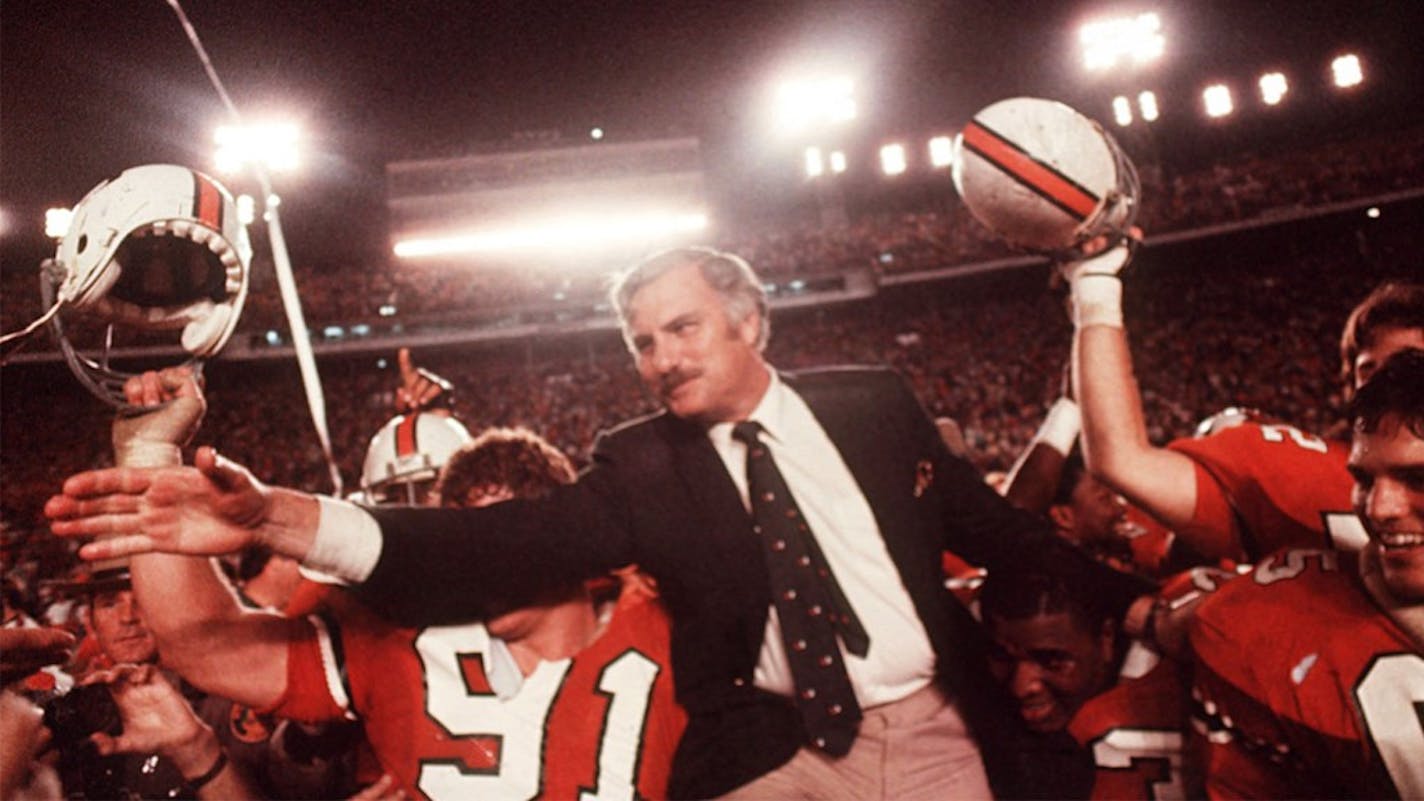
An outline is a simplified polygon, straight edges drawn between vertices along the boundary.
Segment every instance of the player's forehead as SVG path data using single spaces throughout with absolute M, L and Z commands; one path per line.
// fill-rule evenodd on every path
M 1403 326 L 1384 326 L 1375 331 L 1367 342 L 1362 342 L 1355 359 L 1355 367 L 1376 367 L 1384 363 L 1391 356 L 1400 351 L 1411 348 L 1424 350 L 1424 328 Z
M 1370 430 L 1364 430 L 1357 426 L 1353 434 L 1348 462 L 1352 472 L 1377 475 L 1394 470 L 1411 469 L 1424 469 L 1424 440 L 1414 428 L 1406 424 L 1396 415 L 1386 415 Z

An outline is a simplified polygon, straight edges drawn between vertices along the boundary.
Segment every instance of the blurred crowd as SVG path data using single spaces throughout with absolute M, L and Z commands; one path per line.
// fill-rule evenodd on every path
M 1340 438 L 1343 401 L 1338 373 L 1340 330 L 1352 307 L 1386 278 L 1417 279 L 1424 237 L 1419 200 L 1387 207 L 1384 222 L 1364 215 L 1291 214 L 1424 186 L 1424 131 L 1346 146 L 1325 143 L 1269 158 L 1248 157 L 1169 179 L 1149 170 L 1140 222 L 1152 234 L 1198 230 L 1222 223 L 1273 220 L 1274 224 L 1147 247 L 1136 256 L 1124 285 L 1124 316 L 1149 439 L 1157 446 L 1190 434 L 1201 419 L 1227 406 L 1253 407 L 1311 434 Z M 768 279 L 870 270 L 899 277 L 866 299 L 780 310 L 773 315 L 768 361 L 783 370 L 838 364 L 888 364 L 905 377 L 929 414 L 956 422 L 967 459 L 985 476 L 1009 469 L 1032 445 L 1053 403 L 1067 392 L 1067 364 L 1074 332 L 1058 271 L 1037 264 L 978 275 L 927 275 L 942 268 L 1010 254 L 955 204 L 942 209 L 858 218 L 838 227 L 784 226 L 716 243 L 743 255 Z M 112 463 L 111 410 L 83 392 L 61 363 L 7 365 L 0 421 L 4 457 L 0 487 L 6 625 L 33 627 L 36 622 L 101 638 L 105 615 L 127 627 L 143 626 L 132 610 L 105 610 L 100 599 L 128 592 L 127 584 L 75 595 L 58 581 L 75 571 L 74 546 L 48 535 L 41 508 L 67 475 Z M 535 430 L 578 467 L 586 466 L 600 428 L 654 411 L 617 333 L 602 331 L 430 348 L 415 354 L 417 362 L 450 382 L 441 402 L 473 432 L 496 426 Z M 557 269 L 529 272 L 524 264 L 492 264 L 477 277 L 396 263 L 369 271 L 297 272 L 308 317 L 314 326 L 386 316 L 415 320 L 501 314 L 512 307 L 587 303 L 602 289 L 603 277 L 572 278 Z M 210 444 L 272 484 L 326 493 L 332 489 L 295 365 L 284 359 L 218 360 L 205 368 L 208 414 L 194 445 Z M 369 438 L 392 416 L 403 377 L 392 354 L 324 357 L 320 366 L 332 444 L 347 491 L 356 487 Z M 190 727 L 194 737 L 153 746 L 180 769 L 174 785 L 191 795 L 224 772 L 232 743 L 217 746 L 190 715 L 175 714 L 158 728 Z M 102 659 L 83 668 L 113 687 L 124 716 L 166 704 L 176 690 L 130 662 L 157 664 L 156 650 L 139 659 Z M 242 326 L 248 332 L 281 327 L 275 287 L 256 288 Z M 5 274 L 6 328 L 23 321 L 34 278 Z M 1006 620 L 1021 589 L 1000 578 L 987 600 Z M 221 705 L 217 727 L 252 710 Z M 1119 508 L 1112 530 L 1137 525 Z M 310 743 L 295 764 L 312 764 Z M 326 732 L 321 742 L 347 741 Z
M 1424 130 L 1338 142 L 1313 142 L 1272 154 L 1245 154 L 1198 169 L 1170 174 L 1148 161 L 1139 165 L 1143 187 L 1139 224 L 1157 234 L 1192 230 L 1218 224 L 1273 220 L 1325 205 L 1424 187 Z M 474 266 L 451 271 L 446 265 L 398 260 L 351 269 L 349 265 L 303 265 L 297 253 L 296 275 L 308 321 L 311 325 L 373 323 L 388 317 L 409 323 L 445 317 L 497 319 L 513 307 L 554 310 L 577 308 L 598 300 L 604 285 L 600 263 L 532 263 L 525 259 L 485 256 Z M 717 232 L 715 246 L 747 256 L 765 278 L 774 280 L 866 270 L 881 274 L 899 274 L 951 267 L 1015 254 L 971 218 L 946 181 L 935 207 L 895 213 L 866 213 L 832 226 L 819 222 L 776 220 L 764 225 Z M 3 274 L 4 322 L 7 331 L 39 315 L 36 277 L 28 270 L 10 269 Z M 256 333 L 283 329 L 285 319 L 274 281 L 260 277 L 249 298 L 240 331 Z

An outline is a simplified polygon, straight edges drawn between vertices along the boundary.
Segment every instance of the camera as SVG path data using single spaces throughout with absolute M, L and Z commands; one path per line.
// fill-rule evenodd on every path
M 52 733 L 54 743 L 57 748 L 64 749 L 88 739 L 90 735 L 99 732 L 117 735 L 122 732 L 122 723 L 117 706 L 107 686 L 103 685 L 77 686 L 67 694 L 53 698 L 44 707 L 43 721 Z
M 67 694 L 53 698 L 44 705 L 43 721 L 52 733 L 52 742 L 59 755 L 57 768 L 70 798 L 98 799 L 116 799 L 130 796 L 125 780 L 122 756 L 101 756 L 89 736 L 100 731 L 116 736 L 122 732 L 122 722 L 118 708 L 107 686 L 100 685 L 77 686 Z

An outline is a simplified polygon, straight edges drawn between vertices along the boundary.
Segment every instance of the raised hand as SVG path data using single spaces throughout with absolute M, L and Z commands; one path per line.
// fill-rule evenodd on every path
M 206 408 L 201 389 L 190 367 L 167 368 L 160 372 L 149 371 L 129 379 L 124 386 L 125 400 L 131 405 L 146 407 L 141 412 L 122 414 L 114 421 L 112 432 L 116 463 L 123 466 L 148 467 L 176 465 L 181 463 L 180 448 L 189 442 L 198 429 Z
M 400 413 L 419 411 L 430 407 L 442 395 L 453 391 L 453 386 L 449 381 L 423 368 L 414 365 L 408 348 L 401 348 L 398 353 L 398 362 L 401 375 L 401 384 L 396 393 L 396 411 Z

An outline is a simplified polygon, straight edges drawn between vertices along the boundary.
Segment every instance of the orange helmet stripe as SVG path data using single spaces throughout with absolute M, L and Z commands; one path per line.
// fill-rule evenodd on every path
M 1097 209 L 1100 198 L 1050 165 L 1032 157 L 1012 142 L 977 121 L 970 121 L 962 132 L 963 142 L 966 147 L 994 165 L 1011 178 L 1079 220 L 1085 220 Z

